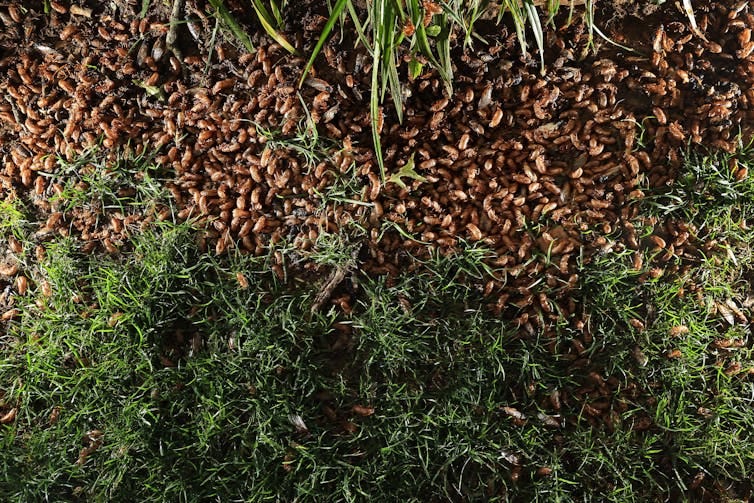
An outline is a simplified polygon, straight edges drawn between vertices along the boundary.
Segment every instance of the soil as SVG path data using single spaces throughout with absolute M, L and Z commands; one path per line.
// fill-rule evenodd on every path
M 634 230 L 643 190 L 660 190 L 672 183 L 688 146 L 734 150 L 739 130 L 751 137 L 754 101 L 753 13 L 747 4 L 737 12 L 721 1 L 697 7 L 697 21 L 705 39 L 694 34 L 684 13 L 671 2 L 630 11 L 620 5 L 598 12 L 597 22 L 614 42 L 632 47 L 631 52 L 595 38 L 596 50 L 590 51 L 588 31 L 577 15 L 569 25 L 564 12 L 546 32 L 546 72 L 541 76 L 538 59 L 521 55 L 514 31 L 483 20 L 477 27 L 487 44 L 475 43 L 473 52 L 453 43 L 454 83 L 451 94 L 431 68 L 410 82 L 405 59 L 398 62 L 405 97 L 403 122 L 398 120 L 390 97 L 383 104 L 382 146 L 388 177 L 412 161 L 423 180 L 402 179 L 406 184 L 382 183 L 371 140 L 369 109 L 371 60 L 352 38 L 331 37 L 301 90 L 296 86 L 305 62 L 269 40 L 258 26 L 244 25 L 257 50 L 250 55 L 225 32 L 212 39 L 216 24 L 206 1 L 185 0 L 186 23 L 177 29 L 180 59 L 166 45 L 171 10 L 158 1 L 140 18 L 141 1 L 123 1 L 78 3 L 78 10 L 54 2 L 48 14 L 40 1 L 0 5 L 0 185 L 0 198 L 24 200 L 45 224 L 35 236 L 41 246 L 58 234 L 74 233 L 91 252 L 118 253 L 142 223 L 169 216 L 161 206 L 151 214 L 97 214 L 83 207 L 65 210 L 57 196 L 63 188 L 56 156 L 71 162 L 93 148 L 115 159 L 127 152 L 155 155 L 160 178 L 174 196 L 179 219 L 196 219 L 205 229 L 201 243 L 219 255 L 233 250 L 264 255 L 271 245 L 287 239 L 303 253 L 313 248 L 320 233 L 341 233 L 364 241 L 356 257 L 358 268 L 369 273 L 394 275 L 411 270 L 432 252 L 450 253 L 476 242 L 496 251 L 490 264 L 503 272 L 482 286 L 492 308 L 519 322 L 523 333 L 547 332 L 558 316 L 579 311 L 571 293 L 578 281 L 577 264 L 609 250 L 654 246 Z M 285 19 L 288 37 L 303 54 L 310 54 L 325 20 L 322 2 L 297 2 Z M 294 141 L 310 119 L 320 135 L 342 146 L 334 156 L 310 162 L 279 140 Z M 654 233 L 665 245 L 666 262 L 697 258 L 700 245 L 675 224 L 658 223 Z M 341 202 L 321 196 L 334 186 L 346 187 L 352 177 L 361 187 Z M 226 2 L 229 11 L 241 20 L 256 19 L 246 2 Z

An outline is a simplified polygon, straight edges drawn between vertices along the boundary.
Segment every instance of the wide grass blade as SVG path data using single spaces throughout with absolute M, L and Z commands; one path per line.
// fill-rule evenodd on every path
M 386 179 L 384 161 L 382 153 L 380 137 L 381 129 L 381 111 L 379 106 L 380 96 L 379 86 L 380 68 L 380 64 L 382 57 L 382 51 L 381 42 L 377 27 L 382 24 L 384 17 L 384 3 L 376 0 L 373 4 L 373 26 L 374 36 L 373 59 L 371 88 L 370 103 L 370 115 L 372 134 L 376 158 L 380 172 L 381 180 L 384 184 Z
M 392 2 L 388 2 L 384 11 L 383 22 L 378 28 L 380 35 L 382 47 L 382 85 L 380 102 L 384 101 L 385 95 L 388 87 L 393 99 L 394 105 L 399 121 L 402 122 L 403 112 L 402 95 L 400 81 L 397 71 L 398 64 L 397 49 L 400 45 L 404 37 L 402 32 L 399 28 L 398 20 L 406 18 L 400 7 L 397 13 Z
M 252 0 L 252 5 L 256 13 L 260 22 L 267 33 L 272 38 L 290 53 L 294 55 L 299 55 L 299 53 L 277 29 L 273 25 L 274 20 L 273 16 L 269 13 L 260 0 Z
M 704 40 L 706 40 L 705 36 L 699 29 L 695 17 L 694 11 L 690 0 L 683 0 L 683 9 L 689 21 L 692 31 L 698 36 Z
M 312 53 L 303 71 L 298 84 L 299 88 L 301 87 L 315 60 L 322 48 L 326 40 L 346 5 L 350 3 L 349 0 L 338 0 L 332 11 Z
M 437 44 L 439 60 L 438 70 L 445 84 L 448 96 L 452 96 L 453 72 L 450 54 L 450 41 L 452 28 L 448 22 L 446 13 L 441 16 L 441 24 L 443 28 L 437 37 Z
M 346 0 L 346 4 L 355 29 L 360 42 L 363 44 L 371 56 L 373 56 L 373 44 L 369 40 L 365 32 L 366 26 L 369 22 L 368 20 L 363 24 L 362 24 L 354 7 L 352 1 Z M 371 18 L 371 10 L 369 16 Z
M 269 0 L 270 4 L 270 10 L 272 11 L 272 15 L 275 21 L 276 25 L 280 27 L 283 25 L 283 21 L 282 17 L 281 10 L 278 6 L 275 0 Z M 285 0 L 283 3 L 283 7 L 285 7 Z
M 209 0 L 211 5 L 215 10 L 217 14 L 224 24 L 249 52 L 254 52 L 254 47 L 248 34 L 241 27 L 234 17 L 225 6 L 222 0 Z
M 542 26 L 536 8 L 531 0 L 525 0 L 524 7 L 527 12 L 538 48 L 540 55 L 540 74 L 545 75 L 544 56 L 544 35 Z
M 446 14 L 442 15 L 440 24 L 441 30 L 437 37 L 437 43 L 440 50 L 440 61 L 432 52 L 427 31 L 422 19 L 422 14 L 418 4 L 418 0 L 409 0 L 408 4 L 412 22 L 415 27 L 415 32 L 412 40 L 423 56 L 427 58 L 432 66 L 439 72 L 449 94 L 452 94 L 452 70 L 449 60 L 444 61 L 442 44 L 448 41 L 451 27 Z

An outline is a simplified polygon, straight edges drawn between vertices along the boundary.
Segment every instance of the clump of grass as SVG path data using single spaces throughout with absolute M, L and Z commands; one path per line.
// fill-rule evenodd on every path
M 58 168 L 52 173 L 46 174 L 52 181 L 62 186 L 62 192 L 53 198 L 53 202 L 62 206 L 64 211 L 69 211 L 75 208 L 81 208 L 99 215 L 105 214 L 114 210 L 123 211 L 138 209 L 146 214 L 157 203 L 166 199 L 166 191 L 160 182 L 160 167 L 145 153 L 135 156 L 122 152 L 116 155 L 114 159 L 107 159 L 97 147 L 88 150 L 71 162 L 58 158 Z
M 748 223 L 754 216 L 754 182 L 749 174 L 749 168 L 754 151 L 754 143 L 740 141 L 737 151 L 732 153 L 720 152 L 687 152 L 682 171 L 674 184 L 665 190 L 660 189 L 648 194 L 644 199 L 643 205 L 648 213 L 664 218 L 678 219 L 694 223 L 697 229 L 696 234 L 702 240 L 717 240 L 730 243 L 743 243 L 748 235 Z
M 383 0 L 372 2 L 367 10 L 366 19 L 360 19 L 354 4 L 349 0 L 339 0 L 331 10 L 329 18 L 305 68 L 299 83 L 301 85 L 341 14 L 347 8 L 360 41 L 365 45 L 372 57 L 372 79 L 370 101 L 370 112 L 375 155 L 382 181 L 386 182 L 386 173 L 381 148 L 380 136 L 383 120 L 381 105 L 389 89 L 399 121 L 403 117 L 402 86 L 398 75 L 399 59 L 399 48 L 405 39 L 410 41 L 411 55 L 410 73 L 415 77 L 421 73 L 424 59 L 431 63 L 440 73 L 450 95 L 452 82 L 452 69 L 449 57 L 449 43 L 452 22 L 440 7 L 430 2 L 421 6 L 418 0 L 410 0 L 405 3 L 394 0 Z M 430 37 L 435 40 L 440 53 L 436 55 L 430 44 Z M 474 13 L 479 12 L 479 6 L 475 6 Z M 470 19 L 461 15 L 457 19 Z M 477 18 L 475 13 L 471 18 Z
M 299 53 L 291 44 L 281 31 L 283 27 L 283 22 L 281 14 L 281 8 L 275 0 L 268 0 L 269 4 L 269 10 L 262 0 L 250 0 L 258 19 L 267 33 L 272 38 L 291 54 L 298 55 Z M 285 8 L 285 0 L 282 3 L 282 8 Z
M 265 128 L 255 123 L 257 131 L 265 140 L 265 149 L 280 149 L 289 151 L 304 161 L 305 165 L 310 169 L 314 167 L 320 162 L 330 160 L 331 154 L 334 149 L 334 144 L 331 139 L 321 136 L 308 110 L 304 107 L 305 114 L 299 122 L 294 133 L 286 137 L 282 135 L 281 131 Z
M 27 210 L 24 203 L 14 195 L 11 195 L 0 202 L 0 229 L 4 236 L 13 235 L 19 239 L 24 238 L 24 229 L 28 228 L 30 224 Z
M 254 52 L 254 46 L 249 36 L 240 25 L 237 19 L 229 11 L 222 0 L 209 0 L 209 2 L 215 11 L 216 18 L 222 23 L 243 46 L 249 52 Z M 259 15 L 261 19 L 262 14 Z

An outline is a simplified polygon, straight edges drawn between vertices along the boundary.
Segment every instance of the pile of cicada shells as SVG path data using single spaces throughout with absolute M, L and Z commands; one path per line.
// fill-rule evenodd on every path
M 204 5 L 187 1 L 188 25 L 181 30 L 182 61 L 166 45 L 170 13 L 161 11 L 138 18 L 141 2 L 125 2 L 53 3 L 49 14 L 16 4 L 0 8 L 0 178 L 2 194 L 31 202 L 44 222 L 36 233 L 40 246 L 55 233 L 77 232 L 90 248 L 115 253 L 142 223 L 171 215 L 166 208 L 154 215 L 113 213 L 99 216 L 85 207 L 64 211 L 55 195 L 62 193 L 62 181 L 55 178 L 59 158 L 73 161 L 86 150 L 152 152 L 183 219 L 196 218 L 205 225 L 204 243 L 220 254 L 236 248 L 255 254 L 266 253 L 270 246 L 285 241 L 304 252 L 315 248 L 320 235 L 366 229 L 366 242 L 358 258 L 364 270 L 396 274 L 408 263 L 407 256 L 425 257 L 433 248 L 446 253 L 477 242 L 496 252 L 490 263 L 500 272 L 484 289 L 495 293 L 498 307 L 534 305 L 545 314 L 575 309 L 566 292 L 578 282 L 577 259 L 616 247 L 659 247 L 668 259 L 694 253 L 692 227 L 658 227 L 656 234 L 641 241 L 632 224 L 643 189 L 670 184 L 688 143 L 731 150 L 739 130 L 751 133 L 754 93 L 754 13 L 748 3 L 711 2 L 697 7 L 695 31 L 682 11 L 669 4 L 637 38 L 621 39 L 618 26 L 616 41 L 632 47 L 635 53 L 598 41 L 599 52 L 588 53 L 588 32 L 580 22 L 547 33 L 544 75 L 533 57 L 523 61 L 513 35 L 501 27 L 471 51 L 454 48 L 455 76 L 451 95 L 433 70 L 404 86 L 404 121 L 398 123 L 389 100 L 383 104 L 380 125 L 387 177 L 409 164 L 422 179 L 401 178 L 384 184 L 372 149 L 369 110 L 371 62 L 364 50 L 331 40 L 299 90 L 298 83 L 305 61 L 260 37 L 256 53 L 249 54 L 220 39 L 209 55 L 202 37 L 213 25 Z M 289 144 L 312 138 L 314 124 L 320 139 L 335 154 L 308 160 Z M 318 31 L 303 29 L 309 49 Z M 524 315 L 522 324 L 537 323 Z M 327 197 L 338 189 L 343 197 Z

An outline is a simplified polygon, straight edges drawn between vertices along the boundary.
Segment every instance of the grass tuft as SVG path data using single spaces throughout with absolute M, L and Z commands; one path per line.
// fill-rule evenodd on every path
M 248 52 L 253 53 L 255 49 L 248 34 L 244 30 L 236 19 L 227 8 L 222 0 L 209 0 L 210 5 L 214 8 L 216 17 L 233 35 L 244 47 Z M 211 44 L 211 47 L 215 44 Z
M 282 25 L 282 19 L 280 14 L 280 10 L 274 0 L 269 0 L 270 4 L 270 11 L 266 8 L 262 0 L 251 0 L 253 7 L 262 26 L 269 36 L 290 53 L 294 55 L 299 55 L 298 50 L 294 48 L 285 36 L 281 33 Z

